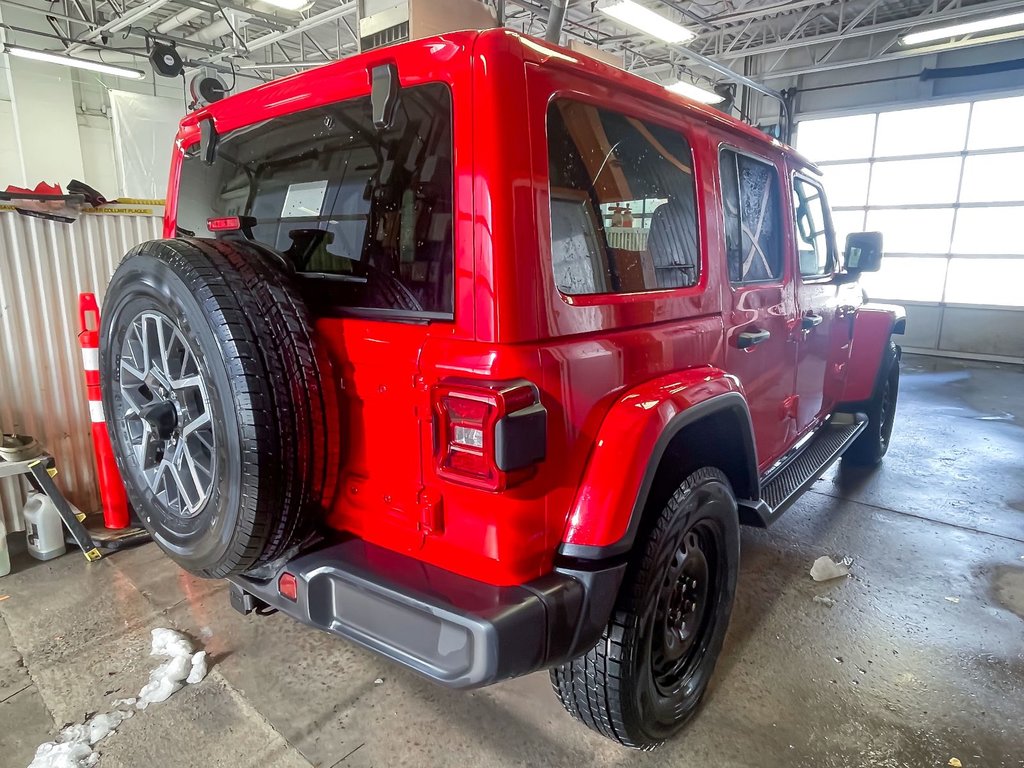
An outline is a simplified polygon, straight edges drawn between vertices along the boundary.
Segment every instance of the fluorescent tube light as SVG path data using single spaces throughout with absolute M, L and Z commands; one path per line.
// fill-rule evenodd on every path
M 1021 12 L 951 25 L 907 34 L 901 37 L 901 43 L 905 45 L 913 45 L 945 39 L 975 33 L 1002 29 L 1014 26 L 1024 25 L 1024 12 Z
M 108 64 L 103 62 L 84 59 L 56 53 L 43 51 L 7 44 L 4 48 L 4 52 L 8 55 L 93 71 L 119 77 L 133 79 L 140 79 L 145 77 L 145 73 L 139 70 Z
M 261 0 L 265 3 L 289 11 L 297 11 L 312 3 L 308 0 Z
M 598 4 L 597 10 L 625 24 L 660 40 L 670 43 L 683 43 L 691 40 L 696 37 L 695 33 L 688 29 L 649 9 L 630 0 L 607 0 Z
M 724 97 L 714 92 L 707 90 L 688 82 L 682 81 L 677 82 L 664 87 L 668 90 L 704 104 L 716 104 L 723 101 Z

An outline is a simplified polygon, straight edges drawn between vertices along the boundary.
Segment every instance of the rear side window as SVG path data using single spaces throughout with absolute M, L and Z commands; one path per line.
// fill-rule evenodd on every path
M 560 291 L 570 295 L 632 292 L 693 286 L 698 282 L 700 266 L 691 150 L 685 139 L 674 131 L 601 108 L 568 100 L 556 100 L 550 105 L 547 117 L 551 219 L 551 254 L 555 283 Z
M 780 224 L 778 175 L 775 166 L 725 148 L 721 153 L 721 170 L 727 257 L 731 282 L 738 283 L 774 280 L 782 277 L 783 267 Z
M 206 222 L 211 218 L 243 216 L 243 235 L 284 253 L 307 284 L 315 284 L 308 294 L 312 302 L 374 313 L 394 313 L 447 318 L 453 314 L 452 166 L 451 96 L 445 84 L 429 84 L 401 89 L 393 126 L 381 132 L 374 127 L 369 96 L 276 118 L 221 136 L 213 165 L 203 163 L 195 146 L 182 162 L 176 222 L 183 233 L 212 238 Z
M 833 271 L 834 257 L 824 196 L 821 187 L 797 176 L 793 178 L 793 199 L 797 248 L 800 274 L 805 277 L 821 276 L 829 274 Z

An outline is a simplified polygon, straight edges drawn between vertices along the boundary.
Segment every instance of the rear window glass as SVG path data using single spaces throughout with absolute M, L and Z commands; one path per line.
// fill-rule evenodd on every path
M 220 137 L 214 162 L 209 166 L 199 157 L 197 144 L 188 150 L 182 164 L 176 223 L 182 234 L 212 238 L 207 219 L 242 216 L 243 234 L 284 254 L 307 282 L 317 282 L 317 289 L 308 292 L 315 302 L 366 311 L 449 317 L 453 314 L 452 166 L 451 96 L 445 84 L 429 84 L 401 89 L 393 126 L 381 132 L 374 127 L 369 96 L 265 121 Z
M 602 108 L 568 100 L 555 100 L 548 110 L 549 173 L 552 239 L 551 254 L 555 283 L 561 292 L 572 295 L 630 292 L 695 286 L 700 269 L 691 150 L 685 139 L 677 132 Z

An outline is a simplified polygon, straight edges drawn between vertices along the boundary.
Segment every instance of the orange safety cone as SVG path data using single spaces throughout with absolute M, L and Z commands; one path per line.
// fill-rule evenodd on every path
M 105 527 L 109 529 L 125 529 L 130 525 L 127 496 L 115 462 L 105 420 L 101 393 L 99 367 L 99 338 L 100 316 L 95 293 L 81 293 L 79 299 L 80 329 L 79 340 L 81 345 L 87 389 L 97 471 Z

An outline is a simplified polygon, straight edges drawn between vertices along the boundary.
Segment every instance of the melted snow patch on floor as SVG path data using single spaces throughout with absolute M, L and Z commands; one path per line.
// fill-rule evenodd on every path
M 92 748 L 100 741 L 116 731 L 122 722 L 135 714 L 135 709 L 144 710 L 150 705 L 162 702 L 186 685 L 198 683 L 206 676 L 208 669 L 205 650 L 195 651 L 192 642 L 182 633 L 166 628 L 152 629 L 152 645 L 150 655 L 168 658 L 151 672 L 149 682 L 141 689 L 137 698 L 122 698 L 113 701 L 111 711 L 95 715 L 83 723 L 70 725 L 62 729 L 55 740 L 40 745 L 29 768 L 91 768 L 98 763 L 101 755 Z

